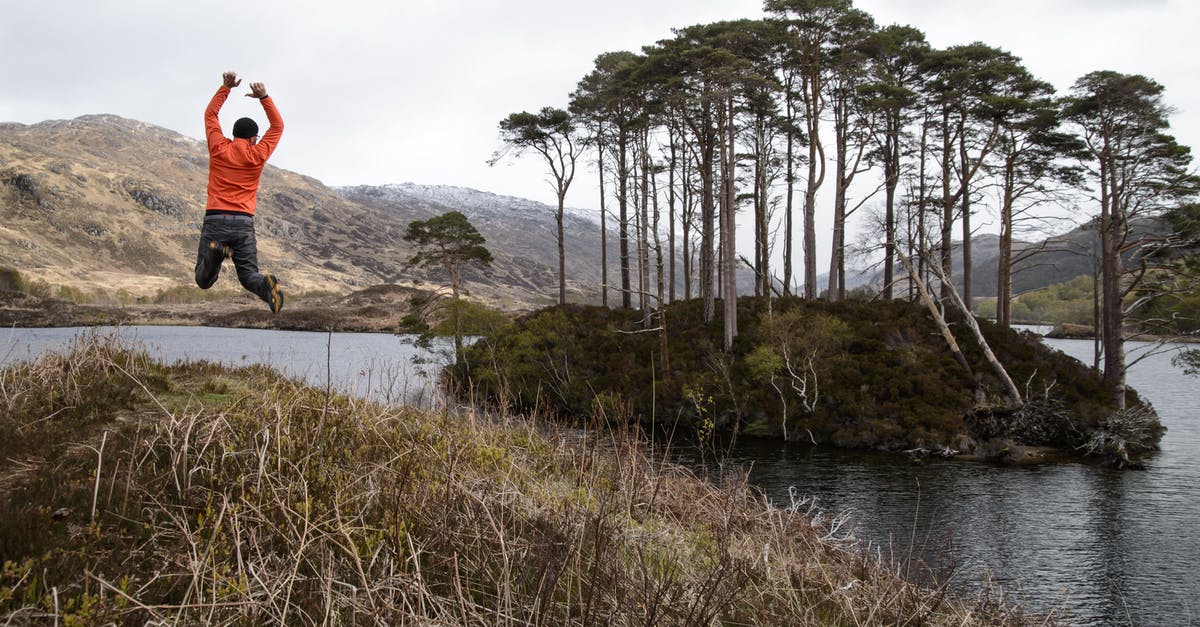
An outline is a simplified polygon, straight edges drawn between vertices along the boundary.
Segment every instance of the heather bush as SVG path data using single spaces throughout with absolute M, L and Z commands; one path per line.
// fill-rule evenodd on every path
M 972 415 L 1006 404 L 1004 389 L 969 334 L 960 334 L 959 344 L 972 367 L 970 374 L 954 360 L 925 309 L 909 303 L 848 301 L 836 303 L 746 298 L 739 300 L 739 334 L 729 355 L 723 352 L 720 319 L 705 325 L 698 300 L 668 306 L 665 331 L 644 328 L 642 313 L 577 305 L 551 307 L 518 319 L 510 329 L 482 337 L 450 376 L 456 387 L 521 411 L 546 409 L 568 420 L 587 421 L 599 395 L 617 395 L 628 404 L 627 419 L 692 432 L 707 428 L 835 445 L 896 450 L 950 448 L 973 430 Z M 981 321 L 985 337 L 1014 380 L 1019 381 L 1034 395 L 1053 389 L 1064 410 L 1046 418 L 1069 415 L 1075 428 L 1023 429 L 1031 443 L 1068 448 L 1081 446 L 1090 431 L 1111 413 L 1099 378 L 1085 367 L 1031 337 Z M 951 324 L 962 329 L 962 320 L 951 315 Z M 1131 390 L 1131 403 L 1142 404 Z

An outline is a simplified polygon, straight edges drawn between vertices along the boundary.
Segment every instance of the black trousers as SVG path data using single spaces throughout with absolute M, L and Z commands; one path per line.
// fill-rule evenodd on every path
M 218 278 L 227 247 L 230 254 L 240 283 L 246 289 L 270 304 L 270 289 L 265 275 L 259 272 L 257 258 L 257 249 L 253 216 L 246 215 L 233 215 L 218 214 L 205 216 L 201 232 L 195 270 L 195 281 L 201 289 L 209 289 Z

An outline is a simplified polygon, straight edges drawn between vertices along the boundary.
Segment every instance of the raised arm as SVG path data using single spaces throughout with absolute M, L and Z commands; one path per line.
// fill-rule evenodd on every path
M 224 139 L 224 135 L 220 125 L 219 113 L 232 88 L 240 85 L 241 81 L 237 76 L 236 72 L 228 71 L 222 74 L 222 84 L 212 98 L 205 111 L 205 121 L 206 137 L 210 148 L 216 143 Z
M 255 147 L 256 150 L 261 151 L 264 157 L 269 157 L 277 146 L 282 134 L 284 125 L 282 118 L 273 100 L 268 94 L 264 84 L 260 82 L 250 83 L 251 92 L 246 96 L 256 98 L 260 100 L 270 126 Z

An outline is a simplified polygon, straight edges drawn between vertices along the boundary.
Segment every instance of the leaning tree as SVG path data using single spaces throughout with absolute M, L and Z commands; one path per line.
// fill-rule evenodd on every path
M 585 146 L 578 136 L 575 121 L 567 111 L 546 106 L 537 113 L 523 112 L 513 113 L 500 122 L 501 136 L 504 146 L 496 152 L 490 163 L 495 164 L 513 150 L 517 156 L 528 150 L 532 150 L 542 157 L 549 166 L 557 199 L 556 222 L 557 227 L 559 304 L 565 304 L 566 296 L 564 230 L 564 215 L 565 197 L 575 175 L 576 163 Z

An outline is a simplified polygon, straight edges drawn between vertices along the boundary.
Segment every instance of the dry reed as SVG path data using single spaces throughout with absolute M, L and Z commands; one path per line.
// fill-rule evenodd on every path
M 755 625 L 911 625 L 1042 624 L 1046 617 L 1026 617 L 996 596 L 972 598 L 951 595 L 945 585 L 919 585 L 904 577 L 900 565 L 845 538 L 837 518 L 822 517 L 798 501 L 791 507 L 772 506 L 736 471 L 710 482 L 655 455 L 631 429 L 581 433 L 543 421 L 463 407 L 429 411 L 371 403 L 303 386 L 260 367 L 233 369 L 202 363 L 163 366 L 107 337 L 82 338 L 70 352 L 0 371 L 1 503 L 6 514 L 0 526 L 0 620 L 7 624 Z

